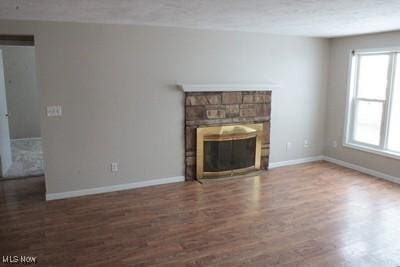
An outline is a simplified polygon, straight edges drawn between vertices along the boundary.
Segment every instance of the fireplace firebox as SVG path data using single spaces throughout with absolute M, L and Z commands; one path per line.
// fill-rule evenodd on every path
M 201 127 L 197 128 L 197 135 L 196 139 L 197 143 L 196 156 L 196 175 L 197 179 L 208 178 L 215 178 L 223 176 L 230 176 L 237 175 L 260 169 L 262 136 L 263 132 L 263 126 L 260 122 L 259 124 L 242 124 L 228 125 L 209 127 Z

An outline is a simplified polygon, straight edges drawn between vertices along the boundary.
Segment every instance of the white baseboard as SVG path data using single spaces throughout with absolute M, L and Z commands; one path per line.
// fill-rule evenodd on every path
M 115 185 L 95 188 L 71 191 L 64 192 L 58 193 L 50 193 L 46 194 L 46 201 L 69 198 L 88 195 L 104 193 L 125 190 L 144 187 L 172 183 L 181 182 L 185 181 L 184 176 L 179 176 L 177 177 L 173 177 L 137 182 L 126 184 Z M 269 164 L 269 169 L 312 162 L 319 161 L 323 160 L 367 174 L 390 181 L 396 183 L 400 184 L 400 178 L 376 171 L 350 163 L 329 157 L 325 156 L 317 156 L 313 157 L 309 157 L 291 160 L 272 163 Z
M 373 176 L 386 180 L 396 183 L 400 184 L 400 177 L 397 177 L 393 176 L 380 172 L 370 169 L 354 164 L 326 156 L 325 157 L 324 155 L 323 160 L 345 167 Z
M 321 155 L 321 156 L 310 157 L 297 159 L 285 161 L 270 163 L 269 164 L 269 169 L 273 169 L 275 168 L 287 166 L 300 164 L 312 162 L 324 160 L 324 156 Z
M 81 196 L 111 192 L 131 189 L 144 187 L 171 183 L 182 182 L 185 180 L 184 176 L 180 176 L 176 177 L 172 177 L 145 181 L 137 182 L 127 184 L 123 184 L 101 187 L 93 188 L 80 190 L 70 191 L 58 193 L 46 193 L 46 200 L 48 201 L 52 200 L 69 198 Z

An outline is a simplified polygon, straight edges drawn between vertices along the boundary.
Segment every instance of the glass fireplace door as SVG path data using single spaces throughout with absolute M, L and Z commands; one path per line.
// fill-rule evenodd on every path
M 233 137 L 223 138 L 226 140 L 204 140 L 204 172 L 207 174 L 216 173 L 214 174 L 228 175 L 235 170 L 255 167 L 256 145 L 256 136 L 240 139 Z
M 196 179 L 209 178 L 215 178 L 223 176 L 230 176 L 238 174 L 243 174 L 252 171 L 260 169 L 261 155 L 261 145 L 263 133 L 263 125 L 260 123 L 256 124 L 241 124 L 205 127 L 199 127 L 196 131 Z

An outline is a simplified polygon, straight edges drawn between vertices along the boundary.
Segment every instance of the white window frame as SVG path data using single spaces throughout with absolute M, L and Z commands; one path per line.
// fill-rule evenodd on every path
M 400 46 L 391 48 L 371 49 L 366 49 L 352 50 L 349 54 L 348 76 L 348 80 L 345 121 L 343 140 L 343 146 L 346 147 L 351 148 L 392 158 L 400 159 L 400 152 L 392 151 L 388 149 L 388 137 L 391 114 L 390 113 L 393 99 L 392 98 L 394 87 L 394 81 L 395 67 L 400 68 L 400 62 L 396 62 L 396 53 L 400 53 Z M 374 99 L 367 99 L 356 97 L 357 84 L 359 77 L 358 73 L 359 69 L 358 67 L 360 58 L 359 55 L 367 55 L 369 54 L 388 54 L 389 56 L 388 79 L 386 96 L 386 100 Z M 378 145 L 368 144 L 353 140 L 354 130 L 354 118 L 356 106 L 356 101 L 363 101 L 378 102 L 382 103 L 383 107 L 380 144 Z

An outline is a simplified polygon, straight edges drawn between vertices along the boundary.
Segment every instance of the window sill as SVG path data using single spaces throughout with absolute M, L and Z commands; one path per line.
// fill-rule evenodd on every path
M 344 148 L 345 147 L 354 149 L 362 151 L 386 157 L 400 160 L 400 153 L 393 152 L 391 151 L 376 149 L 369 147 L 357 144 L 351 143 L 343 143 Z

